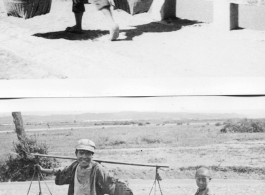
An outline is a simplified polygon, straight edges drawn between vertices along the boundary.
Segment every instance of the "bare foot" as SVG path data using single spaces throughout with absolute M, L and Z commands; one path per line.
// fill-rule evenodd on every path
M 112 41 L 116 40 L 119 36 L 119 27 L 115 22 L 111 27 L 109 33 L 110 31 L 110 40 Z

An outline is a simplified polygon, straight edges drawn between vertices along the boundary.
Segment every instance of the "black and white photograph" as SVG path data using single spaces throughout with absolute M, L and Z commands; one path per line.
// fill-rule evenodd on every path
M 49 194 L 64 195 L 106 194 L 115 195 L 151 195 L 155 194 L 180 195 L 194 194 L 199 195 L 213 194 L 217 195 L 234 194 L 249 195 L 263 195 L 265 191 L 264 179 L 265 147 L 265 96 L 178 96 L 176 97 L 78 98 L 48 98 L 4 99 L 0 100 L 0 134 L 1 138 L 0 157 L 0 195 L 36 194 L 43 195 Z
M 265 71 L 265 44 L 264 40 L 265 20 L 265 0 L 259 0 L 112 0 L 1 0 L 0 5 L 0 78 L 5 80 L 22 79 L 111 79 L 138 78 L 155 79 L 189 77 L 264 77 Z
M 265 195 L 265 190 L 265 38 L 265 0 L 0 0 L 0 195 L 166 195 Z

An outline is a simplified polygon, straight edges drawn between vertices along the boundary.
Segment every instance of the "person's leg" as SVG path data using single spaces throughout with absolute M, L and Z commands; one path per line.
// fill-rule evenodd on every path
M 71 27 L 67 27 L 66 30 L 68 32 L 81 33 L 82 31 L 82 22 L 83 14 L 85 10 L 84 4 L 83 1 L 81 1 L 77 3 L 76 4 L 73 0 L 73 6 L 72 11 L 74 12 L 76 25 L 75 25 Z
M 81 13 L 74 13 L 75 17 L 76 24 L 75 27 L 76 30 L 82 30 L 82 22 L 83 12 L 79 12 Z
M 111 40 L 116 40 L 119 36 L 119 27 L 118 25 L 114 20 L 112 16 L 112 14 L 109 6 L 107 7 L 105 7 L 101 9 L 102 13 L 104 14 L 106 19 L 107 19 L 109 25 L 110 39 Z
M 118 24 L 116 24 L 112 16 L 112 14 L 110 8 L 110 4 L 108 0 L 93 0 L 94 3 L 98 10 L 101 10 L 105 17 L 109 25 L 110 36 L 110 40 L 114 40 L 118 38 L 119 34 L 119 28 Z

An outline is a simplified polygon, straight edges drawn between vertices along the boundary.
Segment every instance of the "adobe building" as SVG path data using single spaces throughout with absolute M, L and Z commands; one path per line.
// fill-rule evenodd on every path
M 265 0 L 154 0 L 149 11 L 153 18 L 157 20 L 165 19 L 171 17 L 176 17 L 210 23 L 213 23 L 216 28 L 227 31 L 235 29 L 239 27 L 244 28 L 249 28 L 257 30 L 265 30 Z

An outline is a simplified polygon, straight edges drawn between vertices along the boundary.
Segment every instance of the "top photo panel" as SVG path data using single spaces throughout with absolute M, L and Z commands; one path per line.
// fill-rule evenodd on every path
M 0 6 L 0 79 L 4 80 L 23 79 L 99 79 L 142 78 L 147 79 L 193 77 L 265 77 L 265 38 L 264 34 L 265 28 L 265 0 L 259 0 L 134 0 L 2 0 Z

